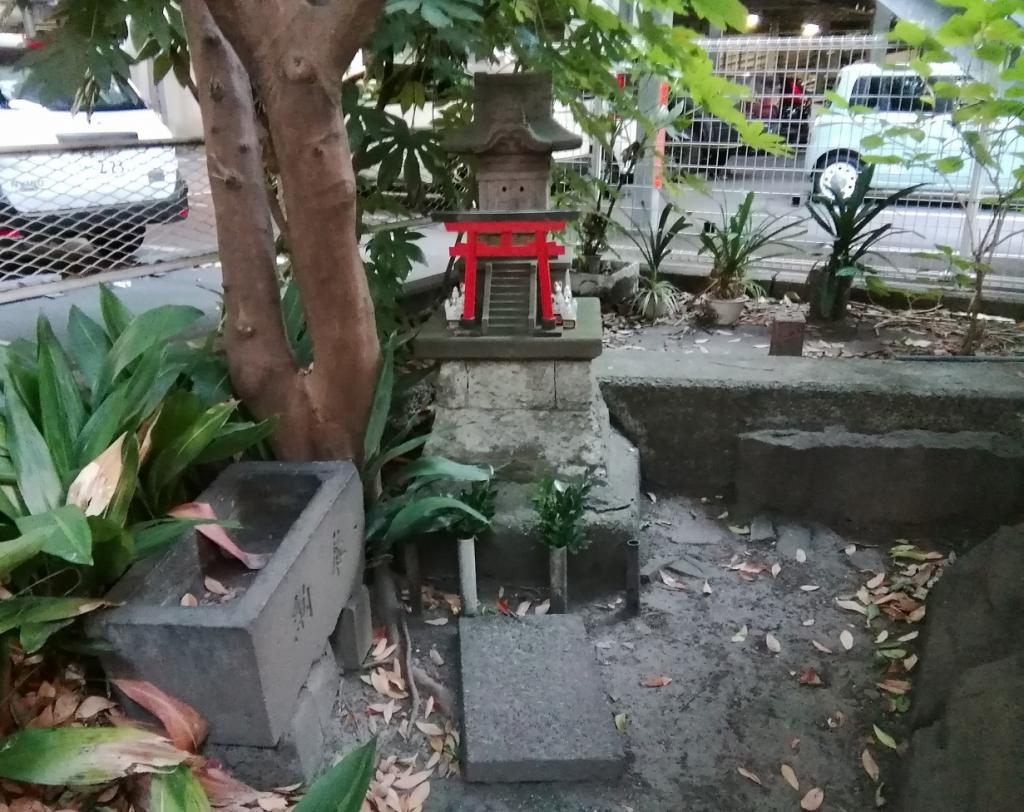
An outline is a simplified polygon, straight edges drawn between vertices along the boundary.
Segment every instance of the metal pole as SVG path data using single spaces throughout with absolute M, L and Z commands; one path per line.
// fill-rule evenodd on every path
M 638 539 L 630 539 L 626 546 L 627 559 L 626 590 L 625 607 L 627 616 L 636 616 L 640 610 L 640 543 Z

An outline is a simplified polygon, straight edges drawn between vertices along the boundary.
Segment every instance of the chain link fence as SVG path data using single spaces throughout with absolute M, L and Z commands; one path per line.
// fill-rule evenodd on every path
M 160 268 L 197 264 L 214 259 L 218 242 L 202 142 L 109 140 L 98 142 L 92 134 L 87 141 L 35 148 L 0 149 L 0 294 L 8 298 L 33 294 L 34 287 L 63 280 L 105 276 L 141 267 Z
M 773 155 L 746 148 L 733 128 L 696 110 L 683 127 L 659 134 L 656 151 L 639 163 L 617 206 L 615 220 L 626 231 L 652 218 L 665 202 L 691 214 L 690 235 L 679 238 L 672 262 L 690 272 L 707 272 L 708 256 L 699 256 L 696 232 L 722 222 L 723 211 L 734 212 L 748 192 L 754 192 L 757 217 L 776 216 L 805 228 L 792 249 L 761 263 L 760 275 L 803 276 L 822 253 L 825 234 L 808 215 L 805 204 L 814 190 L 834 182 L 850 189 L 864 163 L 862 139 L 901 126 L 909 130 L 906 138 L 889 138 L 871 153 L 899 156 L 902 162 L 877 167 L 874 187 L 886 192 L 919 183 L 927 185 L 910 200 L 887 209 L 877 224 L 891 223 L 893 228 L 879 247 L 878 269 L 892 282 L 950 286 L 953 276 L 943 262 L 923 255 L 942 245 L 961 251 L 970 244 L 971 230 L 982 231 L 992 217 L 984 202 L 993 190 L 970 183 L 971 161 L 955 174 L 941 176 L 912 157 L 926 151 L 944 157 L 967 157 L 961 136 L 953 124 L 952 110 L 925 100 L 930 88 L 911 71 L 900 67 L 909 57 L 881 36 L 727 37 L 701 40 L 718 74 L 750 90 L 740 107 L 745 116 L 781 138 L 788 147 L 788 155 Z M 1024 293 L 1024 214 L 1010 215 L 987 288 L 1019 295 Z M 585 142 L 583 150 L 560 156 L 560 162 L 584 174 L 602 172 L 607 180 L 622 169 L 624 145 L 637 136 L 627 125 L 610 155 Z M 1023 142 L 1005 150 L 1003 178 L 1020 165 Z M 863 110 L 854 117 L 831 106 L 827 93 L 835 92 Z M 958 65 L 940 67 L 938 77 L 956 81 L 969 74 Z M 630 253 L 633 247 L 620 231 L 614 239 L 620 252 Z M 685 110 L 685 101 L 670 98 L 662 91 L 661 104 Z M 573 126 L 563 113 L 560 123 Z

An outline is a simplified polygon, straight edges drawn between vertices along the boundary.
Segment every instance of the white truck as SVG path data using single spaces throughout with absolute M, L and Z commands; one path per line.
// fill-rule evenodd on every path
M 5 274 L 33 273 L 45 265 L 33 257 L 48 255 L 49 245 L 83 237 L 106 263 L 129 260 L 142 245 L 147 225 L 178 221 L 188 217 L 188 189 L 180 175 L 175 146 L 166 143 L 171 137 L 170 131 L 128 83 L 114 82 L 100 93 L 91 115 L 72 112 L 72 100 L 49 94 L 36 87 L 23 63 L 26 46 L 18 35 L 0 35 L 0 259 Z

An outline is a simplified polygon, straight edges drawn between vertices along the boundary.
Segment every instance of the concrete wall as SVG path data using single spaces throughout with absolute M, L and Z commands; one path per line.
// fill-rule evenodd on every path
M 853 433 L 875 434 L 914 429 L 933 432 L 993 432 L 1020 439 L 1024 434 L 1024 364 L 1010 363 L 898 362 L 859 360 L 827 361 L 795 358 L 719 359 L 622 350 L 606 352 L 595 366 L 614 424 L 640 449 L 645 483 L 653 489 L 696 496 L 733 493 L 741 434 L 771 429 L 817 431 L 839 426 Z

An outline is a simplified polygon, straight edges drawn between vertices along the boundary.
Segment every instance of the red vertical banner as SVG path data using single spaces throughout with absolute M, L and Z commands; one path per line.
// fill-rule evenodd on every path
M 661 189 L 663 185 L 663 176 L 666 135 L 665 128 L 659 128 L 655 135 L 655 148 L 653 160 L 653 185 L 655 189 Z M 658 91 L 658 113 L 660 114 L 668 108 L 668 86 L 667 82 L 661 82 Z
M 464 296 L 464 304 L 462 321 L 466 327 L 476 323 L 476 286 L 477 264 L 477 234 L 474 229 L 467 234 L 467 252 L 464 258 L 464 281 L 465 285 Z

